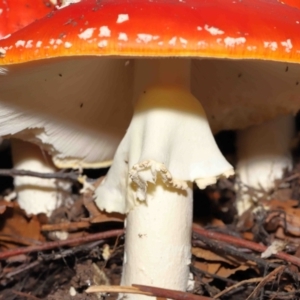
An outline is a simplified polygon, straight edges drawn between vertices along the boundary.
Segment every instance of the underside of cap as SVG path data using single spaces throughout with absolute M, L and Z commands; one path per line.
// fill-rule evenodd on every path
M 12 136 L 41 145 L 50 153 L 56 165 L 61 168 L 94 168 L 108 166 L 120 141 L 124 135 L 132 115 L 132 104 L 127 100 L 132 98 L 131 91 L 132 65 L 125 66 L 125 60 L 116 60 L 108 59 L 104 60 L 93 58 L 75 58 L 62 61 L 58 60 L 49 65 L 49 61 L 39 62 L 39 67 L 32 66 L 25 69 L 21 66 L 10 67 L 9 76 L 0 76 L 0 135 L 8 138 Z
M 270 120 L 280 115 L 295 114 L 298 112 L 300 105 L 300 66 L 297 64 L 267 61 L 231 60 L 224 60 L 208 59 L 206 60 L 193 60 L 192 66 L 191 87 L 192 92 L 196 98 L 200 100 L 206 112 L 212 131 L 216 133 L 222 130 L 230 130 L 241 129 Z
M 57 167 L 64 168 L 75 168 L 79 167 L 92 168 L 106 167 L 110 164 L 115 152 L 129 125 L 133 111 L 132 78 L 134 62 L 123 59 L 89 57 L 48 60 L 8 67 L 8 74 L 0 76 L 0 136 L 8 137 L 12 136 L 33 142 L 42 146 L 51 154 Z M 191 92 L 203 104 L 211 127 L 214 133 L 225 129 L 238 129 L 262 122 L 281 114 L 296 113 L 300 105 L 299 72 L 299 65 L 274 62 L 215 60 L 192 60 L 192 77 Z
M 119 0 L 115 1 L 105 0 L 82 0 L 57 11 L 17 32 L 7 39 L 0 41 L 0 47 L 4 56 L 1 60 L 0 64 L 11 64 L 46 58 L 61 56 L 95 55 L 134 56 L 175 56 L 259 59 L 296 62 L 300 61 L 300 41 L 298 37 L 300 22 L 300 11 L 289 5 L 276 0 L 259 0 L 225 1 L 221 0 L 207 1 L 189 0 L 176 2 L 172 1 L 146 1 L 134 0 L 129 3 Z

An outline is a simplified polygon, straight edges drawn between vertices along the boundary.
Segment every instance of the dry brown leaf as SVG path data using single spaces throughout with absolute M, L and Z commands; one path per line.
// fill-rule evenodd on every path
M 228 277 L 233 274 L 237 271 L 243 271 L 248 269 L 251 267 L 255 267 L 255 264 L 251 262 L 241 263 L 237 258 L 229 256 L 222 256 L 211 251 L 207 249 L 198 247 L 192 247 L 192 254 L 198 258 L 205 261 L 201 262 L 197 260 L 194 261 L 194 266 L 199 269 L 209 273 L 224 277 Z M 202 280 L 208 283 L 213 279 L 208 276 L 203 276 Z
M 206 272 L 208 271 L 208 265 L 207 267 L 208 263 L 206 262 L 204 262 L 196 260 L 194 261 L 193 262 L 193 266 L 198 269 L 203 271 Z
M 202 248 L 198 247 L 192 247 L 192 254 L 198 258 L 202 259 L 209 262 L 224 262 L 230 265 L 236 266 L 240 264 L 239 261 L 236 260 L 236 258 L 229 256 L 221 256 L 207 249 Z
M 41 233 L 40 228 L 40 223 L 36 215 L 29 218 L 25 215 L 24 211 L 19 208 L 16 202 L 12 202 L 14 206 L 7 208 L 5 212 L 1 215 L 0 238 L 1 244 L 6 248 L 13 248 L 20 245 L 34 245 L 40 241 L 44 241 L 44 238 Z
M 275 233 L 275 238 L 283 240 L 289 243 L 296 244 L 294 245 L 299 245 L 300 243 L 300 237 L 296 237 L 285 233 L 283 228 L 279 226 Z
M 291 284 L 286 284 L 286 286 L 285 284 L 283 288 L 286 292 L 290 293 L 295 292 L 295 289 L 293 285 Z
M 245 271 L 249 269 L 250 267 L 249 265 L 243 264 L 235 268 L 226 268 L 226 267 L 222 265 L 215 274 L 219 276 L 227 278 L 232 275 L 238 271 Z
M 244 232 L 243 231 L 242 236 L 244 239 L 253 241 L 254 237 L 254 234 L 251 232 Z
M 265 221 L 267 230 L 271 231 L 275 231 L 279 227 L 286 227 L 286 232 L 292 235 L 300 237 L 300 208 L 295 208 L 298 204 L 298 200 L 288 200 L 282 201 L 275 199 L 273 199 L 263 204 L 269 207 L 270 212 L 271 211 Z M 278 210 L 282 210 L 281 215 Z
M 226 226 L 222 220 L 215 218 L 209 218 L 209 222 L 207 218 L 197 218 L 199 219 L 195 219 L 194 222 L 196 224 L 203 227 L 208 225 L 209 224 L 211 226 L 221 228 L 225 228 Z
M 278 212 L 271 213 L 266 219 L 267 228 L 272 226 L 276 228 L 279 227 L 285 227 L 286 224 L 286 231 L 291 234 L 295 236 L 300 236 L 300 209 L 286 208 L 280 216 L 279 218 L 278 216 Z
M 227 227 L 226 226 L 222 220 L 215 218 L 213 218 L 210 222 L 210 226 L 213 226 L 221 228 Z
M 221 267 L 221 263 L 210 262 L 209 264 L 208 262 L 208 272 L 212 274 L 217 274 L 219 270 Z
M 100 214 L 99 214 L 90 220 L 91 223 L 95 223 L 112 222 L 124 222 L 125 218 L 125 215 L 120 214 L 116 213 L 112 213 L 100 212 Z
M 240 216 L 238 222 L 236 226 L 236 229 L 239 231 L 243 231 L 243 232 L 247 230 L 251 230 L 252 227 L 253 229 L 254 223 L 254 215 L 252 209 L 248 209 Z
M 271 209 L 277 209 L 281 208 L 284 209 L 293 207 L 297 207 L 298 205 L 298 200 L 288 199 L 284 198 L 286 199 L 284 201 L 277 199 L 279 198 L 275 198 L 268 201 L 262 201 L 262 203 Z
M 6 206 L 4 205 L 0 205 L 0 214 L 3 214 L 6 210 Z
M 207 262 L 203 262 L 195 260 L 193 263 L 193 266 L 198 269 L 206 273 L 207 271 L 208 273 L 208 264 Z M 201 280 L 205 283 L 210 283 L 214 278 L 208 275 L 203 274 L 203 277 L 202 275 Z
M 0 214 L 3 214 L 6 210 L 7 207 L 13 207 L 14 203 L 13 205 L 13 202 L 9 202 L 4 200 L 0 200 Z
M 293 190 L 289 188 L 284 189 L 280 188 L 280 189 L 275 190 L 273 194 L 272 193 L 272 198 L 273 198 L 279 201 L 286 201 L 286 199 L 291 199 Z M 295 200 L 288 200 L 289 202 L 290 203 Z

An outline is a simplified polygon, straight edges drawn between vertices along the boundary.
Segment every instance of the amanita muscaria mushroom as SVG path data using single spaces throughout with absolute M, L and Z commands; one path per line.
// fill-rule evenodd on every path
M 109 1 L 83 0 L 79 3 L 71 5 L 19 31 L 0 43 L 3 56 L 0 64 L 8 71 L 0 80 L 0 135 L 16 137 L 42 145 L 52 156 L 57 167 L 94 167 L 107 166 L 115 153 L 112 166 L 104 182 L 95 192 L 97 205 L 102 209 L 126 213 L 126 241 L 122 284 L 140 283 L 183 290 L 187 288 L 189 272 L 192 201 L 192 185 L 194 181 L 201 188 L 213 183 L 221 176 L 228 176 L 234 172 L 217 149 L 200 102 L 204 105 L 213 130 L 248 127 L 281 115 L 295 113 L 300 105 L 300 92 L 297 83 L 300 67 L 294 63 L 300 61 L 300 42 L 298 38 L 300 15 L 298 10 L 275 1 L 248 0 L 233 2 L 219 0 L 211 1 L 188 0 L 184 1 Z
M 280 3 L 290 5 L 290 6 L 295 7 L 299 9 L 300 8 L 300 4 L 298 0 L 278 0 Z
M 25 209 L 28 214 L 35 214 L 43 212 L 49 215 L 56 207 L 60 205 L 63 197 L 65 197 L 65 190 L 68 190 L 69 184 L 64 184 L 65 188 L 59 187 L 59 183 L 52 179 L 43 180 L 38 178 L 29 177 L 17 177 L 14 182 L 16 191 L 19 193 L 18 198 L 20 206 Z M 41 18 L 50 13 L 55 9 L 53 3 L 49 0 L 8 0 L 0 2 L 0 38 L 7 38 L 14 32 Z M 14 168 L 27 169 L 32 171 L 45 172 L 57 171 L 50 158 L 48 158 L 46 153 L 42 153 L 40 149 L 36 145 L 15 141 L 11 144 L 13 155 Z M 5 69 L 0 69 L 1 73 Z
M 53 11 L 54 7 L 50 0 L 0 0 L 0 38 L 4 37 L 20 29 L 38 19 Z

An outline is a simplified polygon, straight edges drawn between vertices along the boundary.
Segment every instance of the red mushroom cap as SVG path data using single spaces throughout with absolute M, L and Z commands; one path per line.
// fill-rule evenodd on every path
M 12 33 L 43 17 L 52 11 L 54 7 L 52 3 L 48 0 L 0 0 L 0 38 Z
M 299 9 L 300 9 L 300 1 L 298 0 L 278 0 L 279 2 L 285 4 L 289 5 L 293 7 L 295 7 Z
M 300 61 L 300 11 L 288 5 L 284 5 L 276 0 L 256 0 L 230 1 L 218 0 L 210 1 L 188 0 L 161 1 L 155 0 L 151 1 L 135 0 L 128 2 L 121 0 L 84 0 L 57 11 L 17 32 L 7 39 L 0 41 L 0 49 L 6 53 L 1 61 L 2 65 L 60 56 L 89 55 L 148 56 L 174 56 L 235 58 L 262 59 L 295 62 Z

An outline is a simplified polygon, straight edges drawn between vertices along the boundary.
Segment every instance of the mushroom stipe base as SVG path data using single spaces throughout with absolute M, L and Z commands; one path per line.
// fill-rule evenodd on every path
M 158 286 L 164 288 L 186 291 L 189 281 L 189 267 L 191 256 L 191 232 L 193 199 L 192 186 L 194 181 L 201 189 L 214 182 L 221 176 L 228 176 L 233 174 L 232 168 L 220 153 L 209 127 L 204 111 L 199 101 L 185 88 L 179 86 L 159 85 L 146 88 L 139 97 L 132 120 L 125 136 L 120 144 L 111 167 L 104 181 L 96 190 L 96 202 L 100 209 L 127 214 L 126 223 L 126 236 L 122 285 L 141 284 Z M 128 295 L 130 300 L 143 299 L 148 297 L 139 295 Z M 164 265 L 163 269 L 159 267 Z

